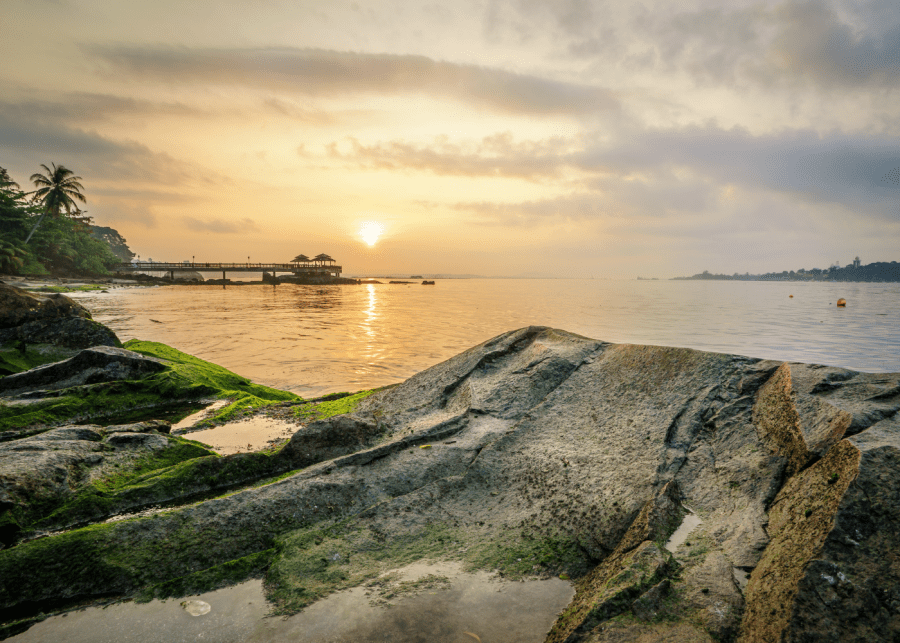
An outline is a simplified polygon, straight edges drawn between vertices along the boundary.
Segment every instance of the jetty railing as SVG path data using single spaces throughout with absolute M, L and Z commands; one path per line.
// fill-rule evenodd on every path
M 170 273 L 172 279 L 177 271 L 222 271 L 224 281 L 227 272 L 268 272 L 274 274 L 280 272 L 287 272 L 299 275 L 322 275 L 339 276 L 342 271 L 342 266 L 327 262 L 287 263 L 213 262 L 196 262 L 192 261 L 174 262 L 137 261 L 116 263 L 112 268 L 113 272 L 125 273 L 148 272 L 161 272 Z

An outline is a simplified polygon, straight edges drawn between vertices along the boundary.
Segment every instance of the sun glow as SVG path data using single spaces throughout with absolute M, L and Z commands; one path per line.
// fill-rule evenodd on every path
M 370 247 L 374 246 L 384 231 L 384 227 L 383 224 L 373 221 L 365 221 L 360 224 L 359 234 L 363 241 Z

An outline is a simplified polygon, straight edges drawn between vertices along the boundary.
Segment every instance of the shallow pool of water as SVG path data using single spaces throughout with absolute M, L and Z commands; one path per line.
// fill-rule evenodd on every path
M 229 423 L 209 429 L 189 433 L 184 436 L 190 439 L 208 445 L 221 455 L 228 455 L 241 452 L 253 451 L 265 448 L 270 440 L 288 439 L 301 427 L 296 424 L 264 417 L 255 417 L 237 422 Z
M 413 581 L 431 575 L 447 579 L 439 587 L 392 596 L 388 607 L 373 600 L 372 591 L 362 587 L 334 594 L 289 617 L 267 617 L 268 607 L 263 595 L 262 581 L 257 580 L 196 596 L 142 604 L 122 603 L 102 608 L 90 608 L 52 617 L 8 640 L 17 642 L 64 641 L 71 643 L 177 643 L 198 641 L 276 643 L 366 643 L 373 642 L 410 643 L 417 642 L 476 643 L 541 643 L 558 615 L 571 600 L 575 592 L 570 583 L 557 579 L 517 582 L 500 580 L 485 572 L 463 573 L 457 563 L 414 564 L 398 570 L 398 581 Z
M 681 545 L 685 543 L 688 537 L 702 522 L 699 516 L 695 513 L 690 511 L 684 517 L 682 522 L 676 530 L 672 534 L 666 543 L 665 548 L 674 553 Z

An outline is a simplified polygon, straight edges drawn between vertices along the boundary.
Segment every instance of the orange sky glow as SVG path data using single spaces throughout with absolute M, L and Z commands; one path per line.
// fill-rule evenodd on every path
M 647 2 L 484 0 L 456 3 L 215 1 L 132 3 L 107 0 L 11 0 L 4 4 L 4 36 L 0 41 L 0 163 L 23 188 L 40 163 L 63 163 L 82 178 L 94 223 L 115 227 L 142 258 L 208 261 L 286 261 L 298 254 L 330 253 L 350 274 L 443 273 L 500 276 L 668 277 L 709 271 L 731 273 L 821 267 L 859 255 L 864 262 L 897 260 L 896 239 L 900 238 L 900 143 L 900 15 L 893 0 L 808 2 Z

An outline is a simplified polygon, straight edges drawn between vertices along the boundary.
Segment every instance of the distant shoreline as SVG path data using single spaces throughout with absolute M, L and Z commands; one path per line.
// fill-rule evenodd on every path
M 824 270 L 815 268 L 810 270 L 786 271 L 753 275 L 746 273 L 742 275 L 736 273 L 732 275 L 708 273 L 708 271 L 688 277 L 676 277 L 672 280 L 708 280 L 731 281 L 778 281 L 801 282 L 844 282 L 867 283 L 893 283 L 900 282 L 900 262 L 877 262 L 862 266 L 857 258 L 852 264 L 841 268 L 836 265 Z

